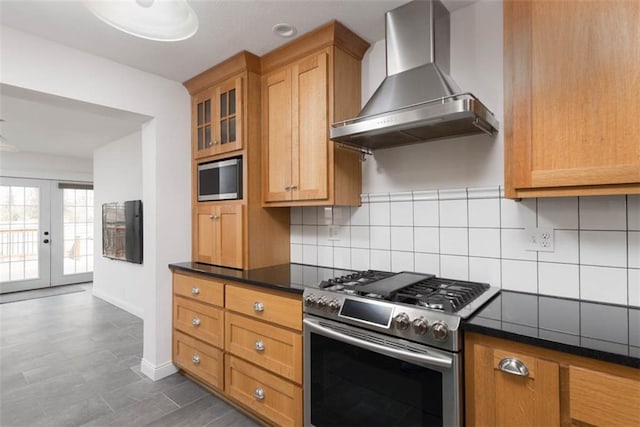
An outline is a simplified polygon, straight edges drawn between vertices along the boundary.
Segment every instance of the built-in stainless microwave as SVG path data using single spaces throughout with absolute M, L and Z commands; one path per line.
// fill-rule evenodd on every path
M 242 199 L 242 157 L 236 157 L 227 159 L 198 164 L 197 171 L 198 201 L 206 201 L 227 200 Z

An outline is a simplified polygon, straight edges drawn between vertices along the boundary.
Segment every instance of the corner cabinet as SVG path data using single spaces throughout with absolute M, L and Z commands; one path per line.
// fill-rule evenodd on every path
M 506 340 L 473 333 L 465 333 L 465 416 L 467 425 L 517 426 L 553 426 L 564 425 L 623 426 L 635 425 L 639 422 L 640 394 L 640 370 Z
M 640 96 L 640 7 L 640 1 L 591 1 L 547 2 L 510 0 L 504 2 L 505 140 L 505 194 L 509 198 L 640 193 Z
M 262 57 L 262 147 L 263 181 L 262 193 L 264 206 L 335 205 L 360 205 L 361 169 L 359 153 L 339 147 L 329 139 L 329 127 L 333 122 L 356 116 L 360 108 L 360 62 L 369 44 L 338 23 L 334 21 Z

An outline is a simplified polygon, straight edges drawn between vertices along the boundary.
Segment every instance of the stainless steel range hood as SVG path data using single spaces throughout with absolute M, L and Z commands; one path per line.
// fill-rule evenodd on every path
M 497 131 L 498 123 L 492 113 L 476 98 L 469 92 L 462 93 L 449 74 L 449 12 L 439 0 L 415 0 L 386 13 L 386 60 L 387 76 L 356 118 L 333 124 L 330 134 L 331 140 L 372 149 L 403 145 L 430 140 L 447 138 L 482 132 L 492 134 Z

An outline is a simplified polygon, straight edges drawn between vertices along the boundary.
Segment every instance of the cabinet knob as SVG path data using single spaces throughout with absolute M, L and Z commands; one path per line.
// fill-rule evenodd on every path
M 291 186 L 285 186 L 284 189 L 285 191 L 289 191 L 291 188 Z
M 257 400 L 263 400 L 265 397 L 265 393 L 263 389 L 259 387 L 254 390 L 254 396 L 256 399 Z
M 265 350 L 265 346 L 263 341 L 259 340 L 258 339 L 255 343 L 255 350 L 261 352 Z
M 215 138 L 212 142 L 213 145 L 217 145 L 218 144 L 218 140 L 215 140 Z
M 220 218 L 219 215 L 213 214 L 208 217 L 213 220 L 218 220 Z
M 291 185 L 290 188 L 292 190 L 296 190 L 298 188 L 297 185 Z
M 257 312 L 263 312 L 264 310 L 264 304 L 260 302 L 255 302 L 253 306 L 254 311 Z
M 194 365 L 198 365 L 200 362 L 200 356 L 198 355 L 193 355 L 192 358 L 192 362 Z
M 198 317 L 194 317 L 192 320 L 192 324 L 195 328 L 196 327 L 200 326 L 201 322 L 201 321 Z
M 526 377 L 529 375 L 529 371 L 527 367 L 523 362 L 516 358 L 503 358 L 499 363 L 499 369 L 503 372 L 519 376 Z
M 197 287 L 192 287 L 191 293 L 193 294 L 191 295 L 198 295 L 200 293 L 200 289 Z

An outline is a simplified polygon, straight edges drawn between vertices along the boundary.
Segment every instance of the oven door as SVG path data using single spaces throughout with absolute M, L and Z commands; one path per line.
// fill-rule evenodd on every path
M 459 426 L 462 422 L 461 365 L 457 354 L 444 351 L 309 315 L 304 315 L 304 414 L 306 426 Z

